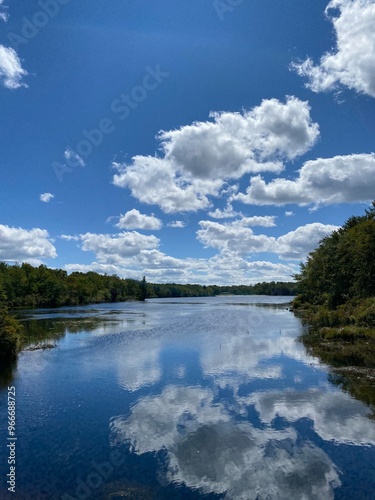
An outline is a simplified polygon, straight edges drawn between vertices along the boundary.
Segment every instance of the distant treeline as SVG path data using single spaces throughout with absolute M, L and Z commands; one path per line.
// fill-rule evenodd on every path
M 293 296 L 298 293 L 297 283 L 293 282 L 273 282 L 264 282 L 253 285 L 243 285 L 223 286 L 211 285 L 209 286 L 193 284 L 147 284 L 148 298 L 157 297 L 161 298 L 176 297 L 187 297 L 214 296 L 223 294 L 238 295 L 280 295 Z
M 9 265 L 0 261 L 0 304 L 11 308 L 20 307 L 56 307 L 70 305 L 80 305 L 93 303 L 114 302 L 120 302 L 130 300 L 143 300 L 147 298 L 188 297 L 213 296 L 222 294 L 247 295 L 295 295 L 297 291 L 297 284 L 293 282 L 287 283 L 281 282 L 259 283 L 254 285 L 226 286 L 204 286 L 196 284 L 156 284 L 148 283 L 144 280 L 123 279 L 116 276 L 103 275 L 93 272 L 82 273 L 76 272 L 70 274 L 60 269 L 50 269 L 43 265 L 35 267 L 25 263 L 21 265 Z

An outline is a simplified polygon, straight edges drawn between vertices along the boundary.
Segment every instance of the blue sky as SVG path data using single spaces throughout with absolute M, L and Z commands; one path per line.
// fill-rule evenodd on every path
M 231 284 L 289 279 L 319 240 L 339 226 L 352 214 L 361 214 L 375 196 L 374 118 L 375 76 L 375 2 L 371 0 L 242 0 L 158 0 L 113 0 L 109 3 L 101 0 L 42 0 L 36 1 L 0 0 L 0 123 L 1 173 L 0 196 L 0 259 L 9 262 L 27 262 L 80 271 L 92 270 L 136 278 L 146 275 L 149 281 Z

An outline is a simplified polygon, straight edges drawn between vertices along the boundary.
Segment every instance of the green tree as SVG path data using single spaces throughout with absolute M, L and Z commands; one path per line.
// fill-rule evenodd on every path
M 19 345 L 19 335 L 20 327 L 18 322 L 12 317 L 8 314 L 6 309 L 0 309 L 0 360 L 6 360 L 15 358 L 17 354 Z
M 147 298 L 147 287 L 146 278 L 147 277 L 143 276 L 142 281 L 140 285 L 140 300 L 143 301 Z
M 350 217 L 341 228 L 323 239 L 315 250 L 308 255 L 307 262 L 301 265 L 301 273 L 296 276 L 299 286 L 299 292 L 298 301 L 315 305 L 323 305 L 333 309 L 354 299 L 368 298 L 375 296 L 375 202 L 372 206 L 363 216 Z

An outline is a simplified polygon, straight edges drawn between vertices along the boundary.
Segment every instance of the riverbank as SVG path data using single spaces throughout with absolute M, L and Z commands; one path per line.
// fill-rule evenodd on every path
M 308 354 L 318 358 L 322 362 L 330 367 L 331 373 L 329 380 L 354 397 L 362 401 L 373 409 L 375 408 L 375 329 L 364 329 L 360 333 L 351 327 L 339 328 L 325 328 L 315 329 L 311 328 L 298 339 L 304 345 Z M 375 414 L 373 410 L 371 418 L 375 418 Z
M 364 346 L 367 346 L 365 355 L 370 357 L 371 361 L 375 366 L 375 298 L 357 299 L 350 301 L 335 308 L 330 308 L 325 305 L 315 305 L 303 302 L 298 295 L 292 303 L 292 311 L 301 318 L 303 322 L 308 328 L 308 332 L 303 336 L 305 342 L 309 345 L 315 345 L 319 344 L 329 350 L 330 346 L 333 345 L 344 354 L 348 356 L 355 357 L 361 353 Z
M 359 359 L 371 364 L 375 363 L 375 266 L 374 262 L 375 244 L 375 200 L 369 209 L 366 208 L 364 216 L 351 216 L 342 227 L 323 239 L 315 250 L 309 254 L 306 263 L 301 265 L 301 273 L 295 276 L 299 286 L 299 293 L 292 303 L 293 311 L 303 319 L 304 323 L 311 326 L 311 333 L 304 339 L 309 343 L 313 343 L 320 352 L 330 351 L 330 342 L 334 343 L 334 351 L 341 351 L 349 361 Z
M 0 359 L 1 361 L 14 359 L 17 355 L 19 348 L 19 334 L 21 329 L 20 325 L 18 321 L 8 314 L 7 308 L 0 308 Z
M 306 332 L 299 338 L 309 354 L 318 358 L 324 363 L 331 367 L 331 381 L 356 398 L 375 408 L 375 298 L 351 301 L 335 309 L 331 309 L 326 306 L 301 303 L 298 296 L 292 304 L 292 311 L 303 320 Z

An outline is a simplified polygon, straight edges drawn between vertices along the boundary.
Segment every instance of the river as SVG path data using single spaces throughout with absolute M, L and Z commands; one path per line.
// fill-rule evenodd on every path
M 288 309 L 289 297 L 239 296 L 221 296 L 206 298 L 172 299 L 153 299 L 145 301 L 28 311 L 22 312 L 29 344 L 48 343 L 53 348 L 22 351 L 13 369 L 2 373 L 0 392 L 0 499 L 181 499 L 218 498 L 251 500 L 348 499 L 375 499 L 375 420 L 370 417 L 371 409 L 335 384 L 329 367 L 310 355 L 298 340 L 303 328 L 300 321 Z M 8 458 L 6 410 L 8 386 L 14 386 L 16 394 L 16 494 L 7 491 Z

